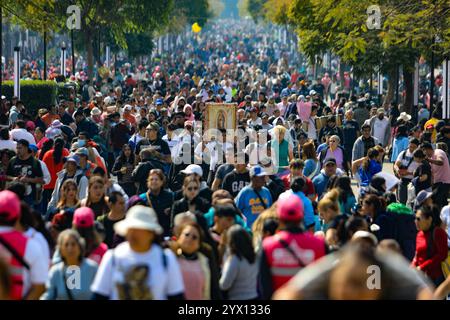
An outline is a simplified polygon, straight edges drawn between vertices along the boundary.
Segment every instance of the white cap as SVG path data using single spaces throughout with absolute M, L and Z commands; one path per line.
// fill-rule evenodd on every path
M 96 92 L 95 98 L 96 97 L 97 98 L 101 98 L 102 97 L 102 93 L 100 92 Z
M 91 111 L 91 114 L 92 116 L 99 115 L 102 113 L 100 109 L 98 107 L 94 107 Z
M 130 110 L 132 110 L 132 106 L 128 104 L 124 106 L 124 110 L 132 111 Z
M 198 165 L 194 164 L 190 164 L 192 165 L 188 165 L 184 170 L 181 170 L 181 172 L 187 175 L 194 174 L 196 174 L 201 177 L 202 175 L 203 177 L 203 172 L 202 168 Z
M 158 222 L 158 219 L 154 209 L 144 206 L 140 205 L 136 205 L 131 208 L 127 213 L 125 220 L 120 221 L 115 224 L 114 228 L 117 234 L 125 237 L 129 229 L 137 229 L 153 231 L 157 234 L 160 234 L 164 231 Z
M 378 243 L 378 241 L 376 237 L 373 233 L 366 231 L 360 230 L 356 232 L 355 232 L 352 237 L 352 240 L 360 238 L 364 238 L 368 239 L 372 241 L 374 246 L 376 246 Z

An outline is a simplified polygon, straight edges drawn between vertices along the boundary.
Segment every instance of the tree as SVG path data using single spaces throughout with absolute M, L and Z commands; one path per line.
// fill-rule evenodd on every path
M 384 0 L 375 1 L 371 0 L 293 0 L 288 9 L 288 23 L 294 26 L 300 39 L 300 48 L 312 63 L 316 55 L 321 55 L 328 50 L 339 56 L 342 62 L 350 64 L 355 72 L 361 74 L 371 74 L 380 70 L 389 77 L 388 93 L 385 100 L 385 105 L 392 99 L 396 73 L 399 65 L 403 66 L 407 94 L 405 111 L 411 112 L 412 92 L 411 77 L 415 62 L 419 55 L 430 51 L 430 34 L 438 34 L 444 41 L 433 46 L 433 50 L 440 48 L 441 52 L 448 52 L 449 34 L 449 4 L 445 1 L 421 0 L 423 1 L 401 0 L 394 1 Z M 367 23 L 368 18 L 367 9 L 372 5 L 378 5 L 381 12 L 381 23 L 380 28 L 370 29 Z
M 248 12 L 255 22 L 257 22 L 260 20 L 265 18 L 265 15 L 264 6 L 267 1 L 268 0 L 246 0 L 246 2 L 245 7 L 247 12 Z

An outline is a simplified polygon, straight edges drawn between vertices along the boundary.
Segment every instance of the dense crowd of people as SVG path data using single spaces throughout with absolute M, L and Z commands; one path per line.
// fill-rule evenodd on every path
M 147 65 L 125 64 L 98 81 L 83 80 L 81 70 L 72 77 L 79 82 L 79 90 L 31 116 L 19 97 L 2 97 L 0 115 L 0 188 L 0 299 L 139 299 L 235 300 L 280 299 L 444 299 L 450 292 L 449 262 L 450 232 L 450 206 L 447 201 L 450 187 L 450 123 L 442 119 L 442 103 L 438 94 L 430 105 L 426 91 L 417 114 L 409 115 L 398 105 L 383 106 L 367 92 L 355 92 L 351 72 L 345 72 L 343 80 L 335 68 L 313 80 L 303 72 L 291 49 L 261 27 L 245 22 L 230 25 L 213 24 L 186 46 L 164 54 Z M 221 104 L 225 111 L 217 114 L 217 127 L 208 128 L 211 103 Z M 380 269 L 379 284 L 369 288 L 367 279 L 374 264 Z M 382 170 L 391 161 L 395 175 Z M 233 111 L 229 122 L 226 109 Z M 205 134 L 204 128 L 217 130 Z

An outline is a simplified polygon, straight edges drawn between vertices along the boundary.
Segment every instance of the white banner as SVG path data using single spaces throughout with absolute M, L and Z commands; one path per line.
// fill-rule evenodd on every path
M 414 79 L 414 83 L 413 99 L 413 105 L 417 107 L 418 106 L 419 96 L 419 63 L 417 60 L 415 63 Z
M 61 66 L 61 71 L 60 69 L 61 75 L 67 76 L 66 75 L 66 67 L 65 69 L 66 61 L 66 49 L 61 49 L 61 62 L 60 60 Z
M 445 59 L 443 65 L 443 79 L 442 96 L 442 100 L 443 104 L 442 109 L 443 112 L 442 117 L 444 119 L 449 119 L 450 117 L 450 64 L 450 59 Z
M 383 93 L 383 76 L 381 72 L 378 72 L 377 76 L 378 88 L 378 95 L 382 95 Z
M 15 47 L 14 50 L 14 95 L 18 97 L 20 100 L 20 72 L 21 74 L 20 67 L 20 47 Z

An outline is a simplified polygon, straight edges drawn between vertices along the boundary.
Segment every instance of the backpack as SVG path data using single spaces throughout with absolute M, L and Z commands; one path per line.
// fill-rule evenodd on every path
M 416 240 L 417 230 L 415 224 L 415 216 L 413 211 L 407 206 L 403 204 L 399 203 L 392 203 L 387 207 L 387 211 L 391 213 L 393 218 L 394 228 L 394 238 L 399 244 L 403 254 L 411 262 L 415 254 L 416 244 Z

